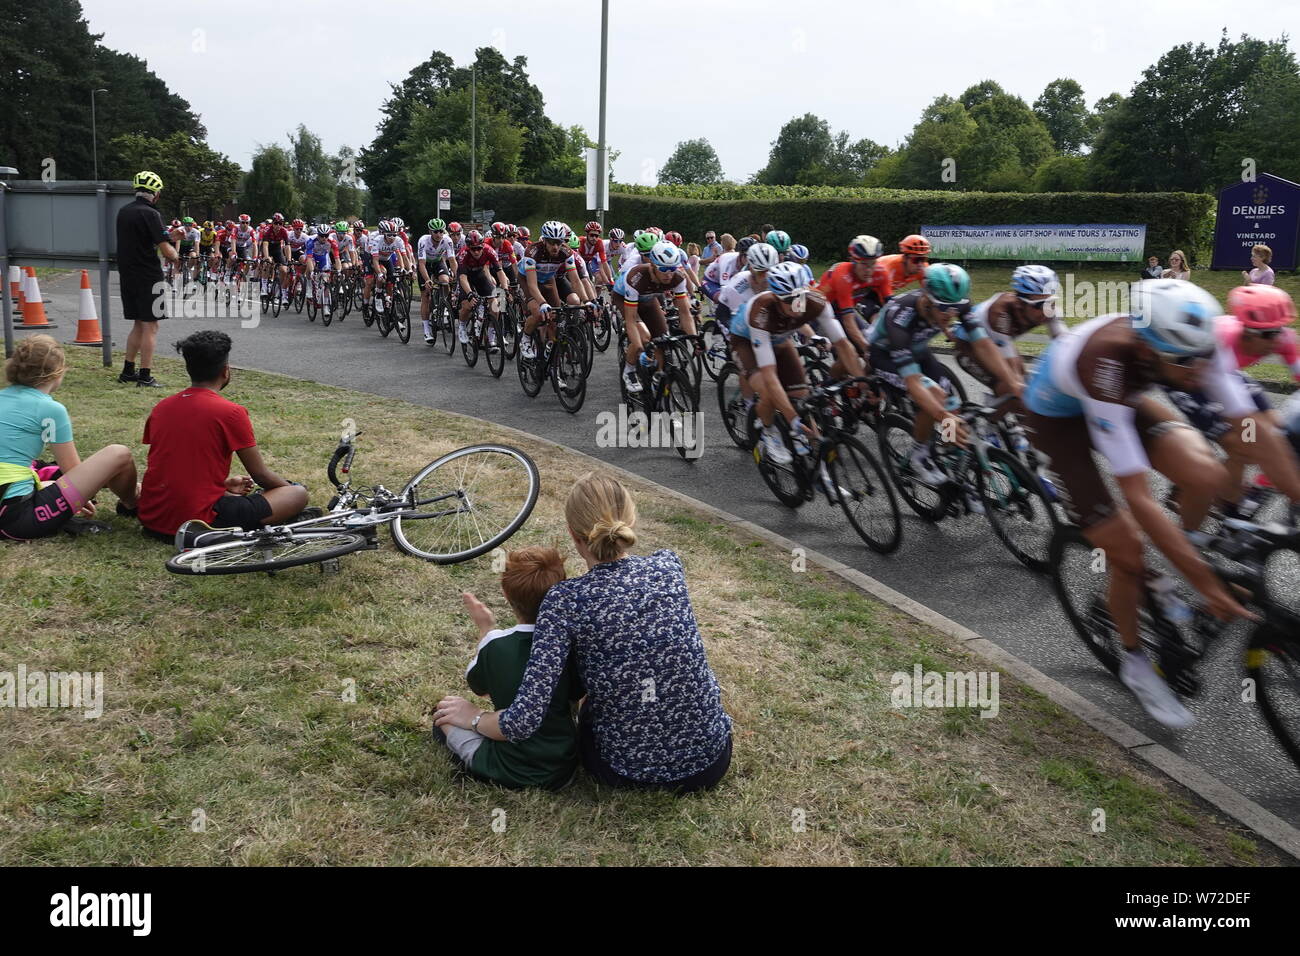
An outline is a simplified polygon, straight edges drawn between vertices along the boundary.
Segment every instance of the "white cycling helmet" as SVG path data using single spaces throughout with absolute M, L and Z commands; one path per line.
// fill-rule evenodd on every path
M 649 257 L 652 263 L 661 271 L 673 271 L 681 266 L 680 250 L 673 244 L 665 240 L 657 242 L 649 252 Z
M 1190 281 L 1174 279 L 1152 279 L 1133 283 L 1131 290 L 1130 313 L 1132 326 L 1144 342 L 1163 355 L 1181 356 L 1211 353 L 1217 345 L 1214 330 L 1215 318 L 1223 312 L 1215 297 Z
M 767 271 L 767 284 L 769 290 L 780 298 L 787 299 L 791 297 L 802 288 L 806 288 L 808 284 L 807 277 L 809 273 L 802 264 L 789 261 L 777 263 Z
M 765 242 L 759 242 L 750 247 L 746 255 L 746 268 L 751 271 L 767 272 L 780 262 L 780 256 L 775 247 Z
M 883 244 L 876 237 L 864 234 L 858 236 L 851 240 L 848 246 L 849 255 L 852 259 L 859 260 L 878 257 L 883 254 Z
M 1059 292 L 1059 283 L 1056 273 L 1048 267 L 1041 265 L 1023 265 L 1016 268 L 1013 272 L 1011 282 L 1012 289 L 1019 295 L 1053 295 Z
M 567 240 L 568 234 L 568 228 L 563 222 L 552 220 L 544 223 L 541 229 L 540 235 L 542 240 L 554 240 L 563 241 Z

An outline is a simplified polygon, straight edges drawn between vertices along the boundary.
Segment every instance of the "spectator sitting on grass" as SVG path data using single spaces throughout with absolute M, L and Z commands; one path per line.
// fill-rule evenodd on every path
M 1190 269 L 1184 253 L 1180 250 L 1175 250 L 1169 255 L 1169 266 L 1162 274 L 1162 278 L 1172 278 L 1186 281 L 1190 281 Z
M 471 729 L 495 740 L 525 741 L 537 733 L 554 704 L 571 655 L 587 694 L 579 713 L 579 752 L 585 770 L 599 783 L 614 787 L 688 792 L 716 786 L 730 765 L 732 749 L 731 721 L 721 704 L 719 684 L 709 664 L 688 594 L 682 562 L 674 552 L 663 549 L 645 557 L 626 553 L 636 542 L 636 509 L 628 490 L 612 478 L 586 474 L 577 481 L 567 497 L 565 512 L 570 538 L 589 568 L 584 576 L 556 583 L 541 603 L 527 667 L 512 704 L 504 710 L 483 714 L 467 701 L 451 697 L 440 702 L 436 724 Z
M 229 335 L 218 331 L 198 331 L 174 346 L 184 357 L 191 386 L 157 403 L 147 419 L 142 441 L 150 447 L 141 493 L 139 517 L 147 536 L 173 542 L 180 527 L 192 518 L 213 527 L 253 530 L 264 524 L 284 522 L 302 513 L 308 499 L 306 488 L 278 476 L 266 466 L 257 445 L 247 410 L 219 394 L 232 380 L 228 359 L 232 344 Z M 231 454 L 236 454 L 250 476 L 235 477 L 230 475 Z M 265 490 L 253 495 L 254 482 Z
M 440 702 L 438 716 L 444 726 L 434 725 L 433 735 L 450 749 L 456 763 L 473 777 L 512 788 L 535 787 L 558 789 L 570 781 L 578 767 L 577 731 L 570 710 L 570 702 L 582 696 L 580 685 L 568 664 L 561 673 L 539 728 L 531 737 L 516 743 L 488 738 L 472 727 L 463 730 L 441 715 L 452 702 L 470 703 L 459 697 L 449 697 Z M 493 613 L 471 593 L 462 593 L 463 604 L 481 634 L 476 653 L 465 672 L 470 689 L 479 695 L 490 696 L 494 709 L 505 709 L 513 702 L 528 663 L 538 609 L 550 587 L 566 578 L 562 555 L 554 548 L 529 547 L 509 552 L 501 579 L 502 591 L 519 621 L 512 629 L 496 630 Z
M 1262 244 L 1257 244 L 1252 249 L 1251 261 L 1253 269 L 1248 272 L 1243 270 L 1243 278 L 1248 283 L 1273 285 L 1275 281 L 1275 274 L 1271 267 L 1271 248 Z
M 1147 261 L 1147 266 L 1141 273 L 1141 279 L 1158 279 L 1162 277 L 1163 273 L 1158 256 L 1151 255 Z
M 0 540 L 28 540 L 51 536 L 68 525 L 77 514 L 87 518 L 95 514 L 94 495 L 107 486 L 118 498 L 118 513 L 132 515 L 137 502 L 136 468 L 129 448 L 120 444 L 107 445 L 82 462 L 77 452 L 68 410 L 50 394 L 62 384 L 66 370 L 66 356 L 60 344 L 50 335 L 38 334 L 20 341 L 4 367 L 9 386 L 0 391 Z M 49 443 L 61 476 L 43 483 L 31 466 Z M 107 525 L 87 521 L 85 530 L 106 530 Z

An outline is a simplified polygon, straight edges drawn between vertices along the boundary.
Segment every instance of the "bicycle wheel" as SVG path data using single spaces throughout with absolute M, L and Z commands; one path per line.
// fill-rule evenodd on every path
M 271 312 L 273 317 L 278 317 L 285 304 L 282 300 L 283 290 L 280 277 L 277 270 L 277 274 L 270 284 Z
M 556 352 L 550 364 L 550 376 L 553 389 L 562 408 L 571 414 L 576 414 L 585 402 L 587 387 L 584 360 L 586 334 L 580 328 L 570 327 L 557 338 L 554 347 Z
M 319 311 L 319 307 L 313 296 L 307 296 L 306 309 L 309 322 L 314 322 Z
M 512 296 L 507 296 L 506 307 L 501 319 L 502 343 L 503 356 L 507 360 L 513 361 L 516 357 L 520 332 L 522 325 L 518 301 Z
M 1300 767 L 1300 640 L 1297 636 L 1300 621 L 1294 621 L 1289 634 L 1272 622 L 1262 623 L 1253 630 L 1245 658 L 1247 676 L 1254 681 L 1257 700 L 1267 724 L 1279 743 L 1295 763 Z
M 748 408 L 741 390 L 739 372 L 735 365 L 729 362 L 724 364 L 716 376 L 718 405 L 722 421 L 727 432 L 733 443 L 743 450 L 750 451 L 753 447 L 752 438 L 747 427 Z
M 1019 458 L 1004 449 L 988 448 L 987 453 L 988 468 L 976 467 L 979 492 L 987 518 L 996 536 L 1019 562 L 1037 573 L 1045 573 L 1050 570 L 1050 548 L 1060 519 L 1053 504 L 1046 496 L 1037 476 L 1029 472 Z
M 380 294 L 376 293 L 378 301 L 382 308 L 376 310 L 375 319 L 380 336 L 386 339 L 393 329 L 393 311 L 395 296 L 391 296 L 386 293 Z
M 827 470 L 836 489 L 836 497 L 850 524 L 872 551 L 884 554 L 892 553 L 900 545 L 902 533 L 901 513 L 892 485 L 878 462 L 863 443 L 849 435 L 839 435 L 834 442 L 826 456 Z
M 703 360 L 703 371 L 708 375 L 710 379 L 716 381 L 725 367 L 729 364 L 729 350 L 727 340 L 718 322 L 711 318 L 703 324 L 701 331 L 705 345 L 705 352 Z
M 779 464 L 771 461 L 764 456 L 761 442 L 756 442 L 753 448 L 753 454 L 757 463 L 761 477 L 777 499 L 789 508 L 797 508 L 807 500 L 802 470 L 790 436 L 789 427 L 780 412 L 774 412 L 773 422 L 779 433 L 787 452 L 793 458 L 789 463 Z
M 594 329 L 585 312 L 576 328 L 579 334 L 574 340 L 582 344 L 582 362 L 584 378 L 589 375 L 594 361 L 595 350 L 594 341 Z
M 608 349 L 612 339 L 612 324 L 608 314 L 607 307 L 602 304 L 598 312 L 597 322 L 593 328 L 593 340 L 596 349 L 602 353 Z
M 393 323 L 399 341 L 403 344 L 409 344 L 411 336 L 410 305 L 410 300 L 407 293 L 400 287 L 397 293 L 401 300 L 399 306 L 394 315 Z
M 500 378 L 503 373 L 506 361 L 506 357 L 503 344 L 502 320 L 499 315 L 490 317 L 486 322 L 485 332 L 486 336 L 485 346 L 487 366 L 493 377 Z
M 204 575 L 230 574 L 277 570 L 336 558 L 367 547 L 369 543 L 363 535 L 337 529 L 303 529 L 273 533 L 216 544 L 183 552 L 172 556 L 166 562 L 167 570 L 177 574 Z
M 510 538 L 528 519 L 539 495 L 540 481 L 536 465 L 524 452 L 506 445 L 478 444 L 455 450 L 429 464 L 409 481 L 401 493 L 416 514 L 396 518 L 390 528 L 397 546 L 410 555 L 441 564 L 458 563 L 486 553 Z
M 543 344 L 536 330 L 530 335 L 524 337 L 531 339 L 535 357 L 530 359 L 525 357 L 522 344 L 516 356 L 517 372 L 522 389 L 526 396 L 533 398 L 539 393 L 546 376 L 546 370 L 542 360 L 543 350 Z
M 373 294 L 369 303 L 363 302 L 361 309 L 363 322 L 366 328 L 372 327 L 376 323 L 375 301 L 378 294 L 377 292 Z
M 462 354 L 467 366 L 471 368 L 475 367 L 478 360 L 480 349 L 480 337 L 482 318 L 472 314 L 465 327 L 466 339 L 460 343 Z M 460 330 L 456 333 L 459 337 Z
M 702 429 L 698 403 L 688 375 L 680 369 L 668 369 L 658 402 L 660 412 L 668 414 L 672 445 L 682 459 L 693 461 L 701 457 L 703 452 Z
M 950 495 L 944 489 L 929 487 L 912 474 L 909 459 L 913 445 L 912 422 L 898 414 L 889 414 L 882 417 L 877 432 L 879 449 L 887 473 L 902 498 L 915 513 L 929 522 L 938 522 L 946 513 Z
M 1125 650 L 1112 619 L 1107 602 L 1109 575 L 1104 573 L 1104 558 L 1074 525 L 1060 525 L 1053 537 L 1049 556 L 1054 590 L 1063 609 L 1075 632 L 1103 666 L 1117 675 L 1121 656 Z M 1138 628 L 1140 641 L 1155 665 L 1160 665 L 1164 649 L 1184 643 L 1178 630 L 1159 609 L 1148 591 L 1139 607 Z M 1166 680 L 1177 690 L 1175 675 L 1164 673 Z
M 321 301 L 319 309 L 322 325 L 326 327 L 330 325 L 333 319 L 333 298 L 331 288 L 329 283 L 322 281 L 319 290 Z
M 292 301 L 296 312 L 300 315 L 303 311 L 306 300 L 306 285 L 305 276 L 298 274 L 294 276 L 293 284 Z

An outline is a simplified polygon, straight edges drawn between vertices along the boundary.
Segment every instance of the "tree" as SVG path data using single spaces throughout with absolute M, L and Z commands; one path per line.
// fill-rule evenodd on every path
M 1032 189 L 1036 192 L 1064 192 L 1081 191 L 1086 189 L 1088 179 L 1087 158 L 1083 156 L 1071 155 L 1058 155 L 1047 160 L 1035 171 L 1032 182 Z
M 659 171 L 659 182 L 663 184 L 682 185 L 715 184 L 721 182 L 723 178 L 722 168 L 716 152 L 706 138 L 699 138 L 678 143 L 673 153 Z
M 319 138 L 300 123 L 295 133 L 288 136 L 289 146 L 288 154 L 291 162 L 295 190 L 301 203 L 301 211 L 309 221 L 318 221 L 327 217 L 332 219 L 337 198 L 337 177 L 329 157 L 325 153 Z
M 331 170 L 336 183 L 334 204 L 335 216 L 342 218 L 361 216 L 365 202 L 362 189 L 358 186 L 356 152 L 349 146 L 343 144 L 335 156 L 330 158 Z
M 284 148 L 277 146 L 262 146 L 254 156 L 251 167 L 243 182 L 241 204 L 255 221 L 271 216 L 275 211 L 292 215 L 293 211 L 301 208 L 301 200 L 295 188 L 292 157 Z
M 1034 170 L 1054 152 L 1051 136 L 1042 122 L 1021 98 L 1008 94 L 992 81 L 985 81 L 968 89 L 962 96 L 962 101 L 976 125 L 975 133 L 957 160 L 963 188 L 996 191 L 1023 191 L 1028 189 Z
M 1186 43 L 1172 48 L 1142 74 L 1129 96 L 1108 110 L 1094 144 L 1090 168 L 1095 187 L 1116 191 L 1201 190 L 1212 188 L 1221 176 L 1225 146 L 1256 107 L 1245 99 L 1253 77 L 1267 64 L 1295 63 L 1285 40 L 1265 41 L 1243 36 L 1239 42 L 1230 42 L 1225 31 L 1216 47 Z M 1287 138 L 1294 139 L 1294 117 Z
M 176 132 L 163 139 L 135 134 L 124 134 L 107 143 L 101 155 L 101 171 L 109 179 L 129 179 L 142 168 L 158 172 L 165 186 L 159 198 L 159 209 L 169 217 L 191 215 L 198 219 L 214 218 L 235 195 L 242 174 L 239 165 L 182 132 Z
M 1074 79 L 1062 78 L 1051 81 L 1033 104 L 1033 110 L 1046 128 L 1057 150 L 1066 154 L 1077 154 L 1090 142 L 1091 134 L 1088 111 L 1081 86 Z
M 921 118 L 900 151 L 901 159 L 897 161 L 896 185 L 910 188 L 927 189 L 958 189 L 963 167 L 960 160 L 977 132 L 977 125 L 961 102 L 943 94 L 934 100 L 924 111 Z M 944 171 L 955 170 L 958 181 L 943 177 Z
M 1300 75 L 1295 58 L 1289 51 L 1273 50 L 1262 59 L 1246 86 L 1243 99 L 1246 106 L 1235 129 L 1222 137 L 1215 156 L 1213 185 L 1225 184 L 1242 175 L 1245 160 L 1253 160 L 1256 171 L 1268 172 L 1293 181 L 1300 181 L 1300 137 L 1296 122 L 1300 114 Z
M 754 181 L 761 184 L 780 185 L 790 185 L 798 183 L 800 174 L 813 167 L 826 164 L 832 145 L 832 138 L 828 122 L 812 114 L 808 113 L 788 121 L 781 129 L 777 138 L 772 144 L 767 165 L 754 175 Z

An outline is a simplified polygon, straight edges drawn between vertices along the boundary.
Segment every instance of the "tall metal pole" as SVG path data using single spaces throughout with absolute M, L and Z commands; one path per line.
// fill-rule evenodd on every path
M 470 195 L 470 221 L 474 219 L 475 201 L 476 167 L 476 65 L 472 68 L 471 85 L 471 172 Z
M 0 291 L 0 311 L 2 315 L 5 358 L 12 357 L 14 349 L 13 317 L 11 310 L 9 279 L 9 261 L 6 226 L 5 195 L 8 187 L 0 181 L 0 277 L 5 285 Z M 25 281 L 25 277 L 19 281 Z
M 597 198 L 606 194 L 608 174 L 606 168 L 606 93 L 609 1 L 602 0 L 601 51 L 599 105 L 598 153 L 597 160 Z M 598 209 L 598 220 L 603 228 L 605 219 L 605 209 Z
M 92 146 L 93 158 L 94 180 L 98 181 L 97 154 L 97 139 L 96 116 L 96 108 L 95 97 L 97 93 L 108 92 L 108 89 L 92 89 L 91 94 L 92 122 Z

